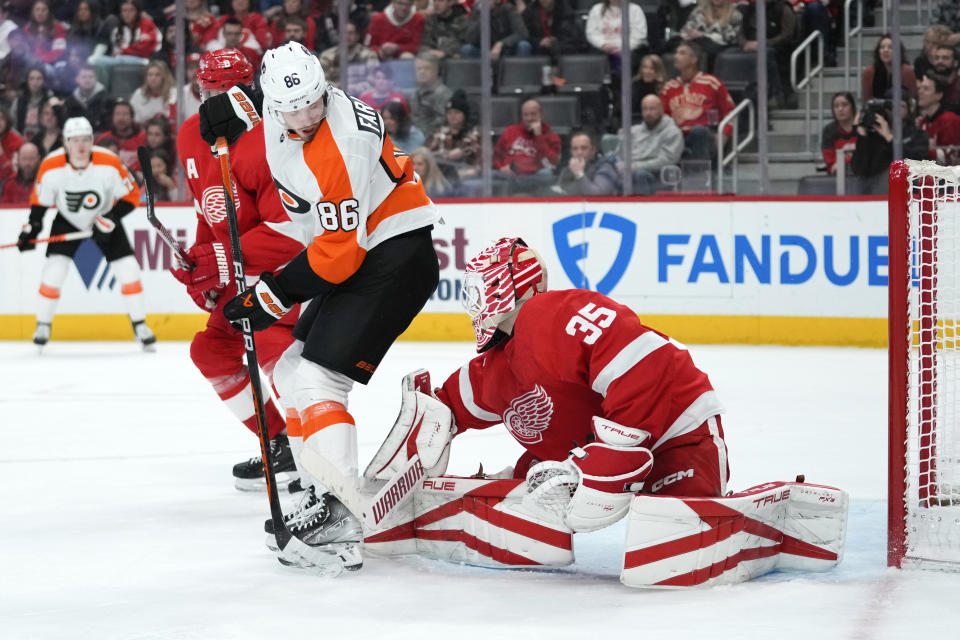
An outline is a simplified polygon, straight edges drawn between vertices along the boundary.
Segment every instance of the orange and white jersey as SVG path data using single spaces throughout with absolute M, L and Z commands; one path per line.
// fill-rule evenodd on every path
M 283 204 L 295 222 L 306 227 L 313 239 L 307 250 L 310 265 L 315 274 L 336 285 L 349 278 L 361 265 L 367 252 L 389 238 L 433 224 L 438 220 L 437 208 L 426 194 L 409 158 L 396 149 L 386 133 L 380 116 L 373 108 L 337 89 L 331 89 L 328 95 L 327 115 L 313 139 L 305 143 L 287 131 L 272 117 L 263 118 L 267 160 Z
M 107 149 L 94 145 L 89 165 L 83 169 L 76 169 L 68 162 L 64 149 L 54 151 L 44 158 L 39 168 L 30 203 L 47 207 L 56 206 L 65 219 L 79 230 L 90 230 L 96 217 L 109 211 L 118 200 L 127 200 L 135 207 L 139 205 L 140 192 L 133 178 L 116 155 Z

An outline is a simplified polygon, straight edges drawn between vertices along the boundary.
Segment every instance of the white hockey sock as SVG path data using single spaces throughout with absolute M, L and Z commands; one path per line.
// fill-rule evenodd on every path
M 38 322 L 51 323 L 60 298 L 61 288 L 67 274 L 69 266 L 72 261 L 70 257 L 55 254 L 47 257 L 42 273 L 36 314 Z
M 140 268 L 134 256 L 130 255 L 111 262 L 111 266 L 121 286 L 121 291 L 131 321 L 135 323 L 145 320 L 145 309 L 143 297 L 143 287 L 140 279 L 141 273 Z
M 294 408 L 286 408 L 286 428 L 288 440 L 297 471 L 301 479 L 301 483 L 304 488 L 313 483 L 309 475 L 305 473 L 300 463 L 300 456 L 303 446 L 302 429 L 302 425 L 299 412 Z
M 358 477 L 358 459 L 356 430 L 353 417 L 347 412 L 343 404 L 333 401 L 323 401 L 311 405 L 300 412 L 302 427 L 302 442 L 301 449 L 309 448 L 322 456 L 356 486 Z M 323 479 L 310 477 L 315 484 L 323 484 Z

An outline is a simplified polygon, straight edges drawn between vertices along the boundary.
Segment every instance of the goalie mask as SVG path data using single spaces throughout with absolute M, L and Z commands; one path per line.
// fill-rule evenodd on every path
M 496 244 L 483 250 L 466 265 L 464 283 L 464 305 L 471 318 L 476 337 L 478 353 L 482 353 L 496 344 L 494 337 L 498 329 L 505 334 L 511 334 L 518 309 L 527 299 L 547 289 L 547 273 L 540 256 L 520 238 L 502 238 Z

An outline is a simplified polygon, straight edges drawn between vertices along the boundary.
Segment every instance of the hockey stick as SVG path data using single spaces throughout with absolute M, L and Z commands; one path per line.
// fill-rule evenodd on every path
M 249 320 L 245 318 L 241 322 L 248 369 L 250 378 L 262 458 L 273 526 L 278 547 L 282 552 L 291 541 L 292 535 L 285 525 L 278 495 L 273 466 L 273 456 L 269 442 L 269 436 L 264 403 L 260 381 L 260 376 L 254 336 Z M 235 284 L 238 296 L 247 290 L 237 215 L 236 205 L 233 199 L 233 186 L 230 168 L 228 146 L 225 137 L 219 137 L 216 145 L 221 171 L 221 176 L 227 215 Z
M 138 146 L 137 153 L 144 180 L 147 199 L 147 218 L 150 223 L 157 231 L 159 236 L 172 250 L 179 265 L 188 271 L 192 271 L 195 267 L 180 242 L 176 240 L 172 233 L 158 219 L 155 212 L 154 195 L 156 191 L 155 180 L 152 170 L 149 153 L 145 146 Z
M 53 243 L 69 241 L 83 239 L 91 237 L 93 232 L 92 231 L 79 231 L 60 234 L 43 238 L 36 238 L 29 241 L 30 244 Z M 19 246 L 19 242 L 0 245 L 0 249 L 5 249 Z

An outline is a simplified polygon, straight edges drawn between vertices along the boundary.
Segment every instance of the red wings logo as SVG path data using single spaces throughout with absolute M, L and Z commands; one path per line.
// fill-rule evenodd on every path
M 202 193 L 200 205 L 202 214 L 207 222 L 211 227 L 226 219 L 226 208 L 222 185 L 207 187 Z M 235 184 L 233 185 L 234 201 L 237 206 L 239 217 L 239 198 Z
M 532 444 L 542 441 L 542 432 L 549 426 L 554 409 L 552 400 L 541 386 L 536 385 L 534 389 L 517 397 L 510 402 L 510 406 L 503 415 L 504 423 L 515 439 L 524 444 Z

